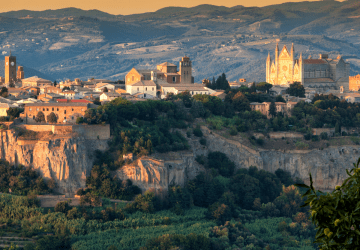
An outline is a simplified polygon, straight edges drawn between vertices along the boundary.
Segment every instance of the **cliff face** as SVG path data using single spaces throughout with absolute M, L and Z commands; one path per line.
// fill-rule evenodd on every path
M 106 150 L 107 146 L 107 140 L 87 140 L 81 137 L 69 138 L 65 138 L 50 140 L 37 141 L 21 140 L 17 138 L 14 131 L 8 130 L 1 132 L 0 136 L 1 158 L 8 161 L 13 164 L 21 164 L 27 166 L 31 166 L 41 174 L 45 179 L 52 178 L 56 181 L 58 191 L 65 193 L 74 193 L 79 188 L 85 187 L 85 183 L 86 177 L 90 172 L 94 158 L 92 153 L 96 150 Z
M 207 140 L 207 148 L 202 147 L 197 141 L 193 146 L 195 155 L 202 154 L 206 155 L 208 151 L 219 151 L 227 154 L 229 158 L 235 162 L 237 168 L 247 168 L 251 166 L 256 166 L 261 169 L 274 173 L 279 168 L 290 172 L 293 178 L 298 177 L 309 185 L 309 172 L 311 172 L 315 188 L 324 191 L 332 191 L 336 185 L 341 185 L 347 177 L 346 169 L 350 170 L 360 156 L 360 146 L 347 146 L 331 147 L 321 150 L 288 150 L 284 151 L 268 150 L 255 150 L 247 147 L 237 142 L 225 138 L 211 131 L 205 127 L 201 128 Z
M 147 157 L 143 157 L 135 161 L 131 164 L 124 166 L 116 172 L 117 177 L 123 180 L 128 179 L 132 180 L 133 184 L 139 187 L 143 191 L 151 189 L 160 192 L 163 190 L 167 190 L 169 185 L 178 185 L 183 186 L 187 180 L 195 177 L 200 171 L 205 170 L 194 161 L 194 154 L 189 154 L 173 153 L 172 155 L 176 157 L 176 159 L 159 160 L 154 158 Z M 158 156 L 158 158 L 166 158 L 166 156 Z

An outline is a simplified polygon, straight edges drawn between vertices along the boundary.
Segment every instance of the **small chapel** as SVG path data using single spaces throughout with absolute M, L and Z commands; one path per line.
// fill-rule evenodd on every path
M 279 47 L 277 42 L 275 50 L 275 60 L 272 60 L 269 53 L 266 63 L 266 82 L 274 85 L 278 85 L 288 87 L 290 83 L 299 82 L 309 88 L 317 88 L 325 90 L 331 89 L 335 90 L 339 90 L 342 85 L 347 91 L 349 88 L 349 80 L 350 64 L 345 62 L 340 55 L 335 59 L 329 58 L 327 54 L 320 54 L 318 59 L 312 59 L 310 55 L 308 59 L 303 59 L 301 52 L 299 59 L 294 58 L 295 55 L 294 44 L 292 44 L 290 52 L 285 44 L 279 53 Z

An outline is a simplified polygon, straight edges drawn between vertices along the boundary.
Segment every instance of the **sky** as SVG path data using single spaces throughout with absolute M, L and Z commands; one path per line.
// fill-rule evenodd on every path
M 35 10 L 58 9 L 70 7 L 80 8 L 85 10 L 96 9 L 112 14 L 116 15 L 120 14 L 125 15 L 148 12 L 152 12 L 162 8 L 172 6 L 187 7 L 191 7 L 203 4 L 219 5 L 229 7 L 240 5 L 247 7 L 254 6 L 260 7 L 275 4 L 280 4 L 286 2 L 300 2 L 303 0 L 220 0 L 182 0 L 177 2 L 175 1 L 171 2 L 155 0 L 156 1 L 144 0 L 67 0 L 15 0 L 17 1 L 2 0 L 0 6 L 0 13 L 24 9 L 31 10 Z

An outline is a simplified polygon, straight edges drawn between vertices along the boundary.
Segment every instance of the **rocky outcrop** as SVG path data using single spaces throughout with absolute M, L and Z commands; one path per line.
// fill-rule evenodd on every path
M 56 182 L 58 191 L 65 193 L 73 193 L 80 188 L 85 187 L 85 183 L 86 177 L 90 172 L 94 158 L 93 154 L 95 150 L 106 150 L 108 145 L 106 140 L 87 140 L 82 137 L 71 137 L 49 140 L 20 140 L 12 130 L 8 130 L 0 132 L 0 137 L 1 159 L 6 160 L 15 165 L 20 164 L 31 167 L 36 170 L 46 179 L 53 178 Z
M 169 159 L 168 155 L 154 155 L 158 158 L 162 158 L 161 160 L 151 157 L 142 157 L 130 164 L 124 166 L 115 173 L 117 177 L 123 180 L 128 179 L 132 180 L 133 184 L 139 187 L 143 191 L 151 189 L 160 192 L 163 190 L 167 190 L 170 185 L 178 185 L 183 186 L 189 178 L 190 179 L 196 176 L 199 172 L 205 169 L 195 162 L 194 154 L 176 153 L 172 153 L 170 153 L 172 159 Z
M 309 172 L 312 174 L 314 187 L 323 191 L 330 191 L 334 189 L 336 185 L 341 185 L 344 180 L 348 177 L 346 169 L 350 170 L 360 156 L 360 146 L 347 146 L 331 147 L 321 150 L 287 150 L 283 151 L 271 150 L 257 150 L 247 147 L 236 141 L 227 139 L 219 135 L 205 127 L 201 127 L 207 142 L 207 147 L 202 146 L 197 142 L 193 141 L 192 146 L 195 155 L 206 154 L 210 151 L 219 151 L 227 154 L 229 158 L 235 162 L 237 168 L 247 168 L 251 166 L 256 166 L 261 169 L 274 173 L 279 168 L 290 172 L 293 178 L 298 177 L 303 180 L 306 184 L 309 184 Z

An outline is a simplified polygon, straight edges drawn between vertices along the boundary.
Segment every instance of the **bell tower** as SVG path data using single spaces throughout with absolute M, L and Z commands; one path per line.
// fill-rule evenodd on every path
M 181 83 L 193 83 L 192 76 L 192 62 L 191 62 L 189 57 L 185 56 L 186 57 L 182 57 L 182 59 L 180 62 L 179 72 L 181 77 L 180 80 Z
M 9 56 L 5 56 L 5 84 L 9 83 L 11 81 L 15 82 L 17 78 L 16 69 L 16 57 L 11 55 L 11 50 Z

